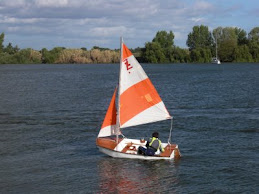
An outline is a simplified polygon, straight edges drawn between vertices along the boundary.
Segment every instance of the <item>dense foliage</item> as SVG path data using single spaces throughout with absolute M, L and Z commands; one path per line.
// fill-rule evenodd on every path
M 147 42 L 144 47 L 142 56 L 145 62 L 156 63 L 193 62 L 206 63 L 210 62 L 212 57 L 216 57 L 216 47 L 217 49 L 217 57 L 223 62 L 259 62 L 259 27 L 254 27 L 248 35 L 243 29 L 231 27 L 224 27 L 226 28 L 219 27 L 210 32 L 207 26 L 199 25 L 201 26 L 194 26 L 192 32 L 189 33 L 186 43 L 189 49 L 182 49 L 174 45 L 174 37 L 173 32 L 166 33 L 166 31 L 158 32 L 152 42 Z
M 188 35 L 186 42 L 188 49 L 180 48 L 174 45 L 174 33 L 171 31 L 158 31 L 152 41 L 153 42 L 146 42 L 144 48 L 139 48 L 131 49 L 135 56 L 140 62 L 155 63 L 185 63 L 190 62 L 207 63 L 211 61 L 211 58 L 216 56 L 216 47 L 217 49 L 217 57 L 223 62 L 259 62 L 259 27 L 255 27 L 248 33 L 242 29 L 235 27 L 219 27 L 210 32 L 207 26 L 201 25 L 199 26 L 194 26 L 192 30 Z M 19 49 L 18 46 L 14 46 L 9 42 L 5 47 L 3 43 L 5 34 L 1 32 L 0 37 L 0 64 L 13 64 L 46 63 L 118 63 L 120 58 L 119 49 L 112 50 L 108 48 L 103 48 L 95 46 L 90 50 L 88 50 L 84 47 L 80 49 L 67 49 L 63 47 L 56 47 L 51 50 L 44 48 L 39 51 L 30 48 L 24 49 Z

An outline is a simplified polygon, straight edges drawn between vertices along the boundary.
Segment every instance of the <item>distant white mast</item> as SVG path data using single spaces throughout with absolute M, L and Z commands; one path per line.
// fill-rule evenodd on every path
M 215 38 L 216 42 L 216 59 L 218 59 L 217 48 L 217 37 Z

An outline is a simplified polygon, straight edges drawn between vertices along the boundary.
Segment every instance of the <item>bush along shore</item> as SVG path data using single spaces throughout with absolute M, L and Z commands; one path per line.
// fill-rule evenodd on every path
M 171 31 L 158 31 L 152 41 L 145 43 L 145 47 L 132 49 L 131 50 L 135 56 L 140 62 L 151 63 L 207 63 L 211 61 L 211 58 L 216 56 L 216 45 L 217 43 L 218 58 L 223 62 L 259 62 L 259 27 L 255 27 L 248 33 L 242 29 L 234 27 L 219 27 L 210 32 L 207 26 L 202 25 L 198 26 L 194 26 L 192 30 L 188 35 L 186 42 L 187 48 L 181 48 L 174 45 L 174 33 Z M 17 46 L 13 47 L 11 42 L 5 46 L 3 45 L 5 33 L 0 33 L 0 64 L 39 64 L 43 63 L 52 64 L 67 64 L 76 63 L 80 64 L 97 63 L 119 63 L 120 57 L 120 50 L 116 49 L 112 50 L 108 48 L 102 48 L 95 45 L 90 51 L 85 48 L 75 49 L 70 49 L 62 47 L 56 47 L 50 50 L 44 48 L 38 51 L 30 48 L 21 49 Z

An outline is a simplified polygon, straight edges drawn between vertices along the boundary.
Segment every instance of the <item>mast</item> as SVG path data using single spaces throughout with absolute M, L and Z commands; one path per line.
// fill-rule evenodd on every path
M 117 109 L 118 110 L 117 113 L 116 125 L 117 123 L 116 130 L 117 130 L 116 135 L 116 143 L 118 143 L 118 132 L 120 128 L 120 97 L 121 85 L 120 87 L 121 75 L 122 62 L 123 48 L 123 39 L 124 38 L 120 37 L 120 63 L 119 78 L 118 94 L 118 98 Z
M 217 36 L 216 39 L 216 59 L 218 59 L 217 50 Z

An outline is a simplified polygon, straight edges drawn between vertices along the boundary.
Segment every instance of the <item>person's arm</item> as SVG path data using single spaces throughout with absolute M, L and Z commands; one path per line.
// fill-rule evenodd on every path
M 146 145 L 146 147 L 149 147 L 150 139 L 148 139 Z
M 159 139 L 159 144 L 160 144 L 159 148 L 161 152 L 164 152 L 165 151 L 160 140 Z
M 162 148 L 162 144 L 160 147 L 160 151 L 163 152 L 165 151 L 163 147 Z

